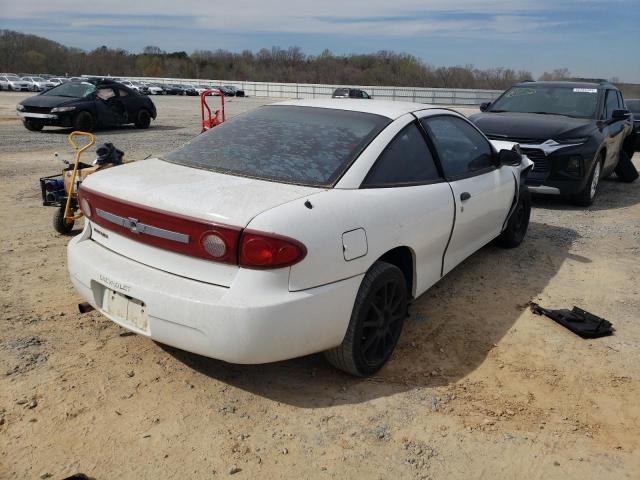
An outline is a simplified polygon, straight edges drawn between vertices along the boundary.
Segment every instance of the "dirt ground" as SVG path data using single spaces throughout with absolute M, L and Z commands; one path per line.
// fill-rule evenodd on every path
M 125 331 L 94 312 L 80 316 L 76 306 L 79 300 L 68 279 L 65 248 L 69 238 L 57 235 L 52 228 L 53 209 L 41 207 L 38 177 L 60 171 L 52 153 L 70 157 L 64 131 L 27 132 L 15 118 L 14 106 L 23 95 L 2 93 L 0 99 L 0 225 L 0 479 L 60 479 L 80 471 L 96 479 L 226 478 L 395 479 L 638 479 L 640 464 L 640 181 L 630 185 L 607 179 L 593 208 L 576 208 L 556 200 L 536 200 L 528 236 L 520 248 L 506 251 L 490 245 L 475 254 L 414 303 L 399 345 L 390 363 L 372 379 L 355 379 L 330 368 L 320 354 L 270 365 L 246 366 L 232 365 L 165 347 Z M 112 141 L 133 160 L 167 152 L 199 133 L 197 98 L 154 97 L 160 116 L 147 132 L 126 128 L 98 133 L 98 142 Z M 585 341 L 545 318 L 532 315 L 525 305 L 532 300 L 552 308 L 582 307 L 614 322 L 614 336 Z M 231 115 L 264 102 L 252 98 L 230 100 L 227 110 Z

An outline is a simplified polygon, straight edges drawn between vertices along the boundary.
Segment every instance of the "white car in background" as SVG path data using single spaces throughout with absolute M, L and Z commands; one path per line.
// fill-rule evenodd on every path
M 138 85 L 136 85 L 132 82 L 128 80 L 119 80 L 120 83 L 139 93 L 140 93 L 140 89 Z
M 518 246 L 526 234 L 530 212 L 529 194 L 521 179 L 533 165 L 512 142 L 491 142 L 459 113 L 422 103 L 345 100 L 292 101 L 256 108 L 215 127 L 165 157 L 130 163 L 90 175 L 79 189 L 79 203 L 87 219 L 84 230 L 67 246 L 70 278 L 83 299 L 114 322 L 134 332 L 187 351 L 235 363 L 271 362 L 323 351 L 333 365 L 353 375 L 372 375 L 388 360 L 398 340 L 411 299 L 422 294 L 467 257 L 494 239 L 507 248 Z
M 158 85 L 152 84 L 147 83 L 146 85 L 148 89 L 150 95 L 163 95 L 164 93 L 164 89 Z
M 4 75 L 0 77 L 0 90 L 19 91 L 30 91 L 30 84 L 19 77 L 15 75 Z
M 39 91 L 43 91 L 47 90 L 57 85 L 41 77 L 35 76 L 26 76 L 21 79 L 29 84 L 29 89 L 34 92 Z

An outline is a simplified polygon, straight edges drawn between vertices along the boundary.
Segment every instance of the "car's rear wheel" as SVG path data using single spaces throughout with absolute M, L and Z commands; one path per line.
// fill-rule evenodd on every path
M 23 124 L 27 130 L 32 131 L 40 131 L 44 128 L 44 124 L 41 122 L 30 120 L 25 120 L 24 119 Z
M 134 123 L 137 128 L 145 129 L 149 127 L 151 122 L 151 116 L 147 109 L 142 109 L 138 111 L 138 113 L 136 119 Z
M 578 194 L 574 195 L 572 199 L 574 204 L 581 206 L 588 206 L 592 205 L 596 197 L 600 179 L 602 174 L 602 167 L 604 159 L 604 155 L 600 154 L 593 166 L 587 182 L 583 188 Z
M 90 112 L 86 111 L 81 111 L 74 116 L 73 123 L 73 128 L 78 131 L 91 132 L 95 129 L 95 122 L 93 116 Z
M 324 353 L 326 360 L 337 368 L 355 376 L 366 376 L 374 374 L 385 364 L 391 355 L 399 339 L 407 312 L 407 287 L 405 277 L 398 267 L 378 260 L 367 272 L 358 291 L 348 328 L 342 343 L 338 346 Z
M 615 169 L 615 172 L 619 180 L 626 183 L 630 183 L 636 180 L 640 176 L 636 168 L 628 154 L 626 152 L 622 151 L 620 155 L 619 161 Z
M 514 248 L 520 245 L 524 239 L 528 228 L 531 211 L 531 200 L 530 193 L 526 185 L 521 185 L 520 188 L 518 202 L 509 220 L 505 229 L 496 240 L 497 244 L 506 248 Z
M 74 220 L 69 220 L 65 219 L 64 215 L 65 209 L 65 204 L 64 204 L 57 208 L 53 218 L 53 225 L 55 230 L 59 233 L 65 235 L 71 232 L 73 228 L 74 224 Z

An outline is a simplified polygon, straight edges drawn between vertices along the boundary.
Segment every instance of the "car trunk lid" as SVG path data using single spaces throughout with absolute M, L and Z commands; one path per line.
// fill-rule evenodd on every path
M 274 207 L 317 192 L 318 188 L 277 183 L 229 175 L 178 165 L 157 159 L 150 159 L 91 174 L 83 183 L 83 188 L 88 194 L 92 212 L 92 240 L 121 255 L 154 268 L 201 281 L 224 286 L 230 285 L 239 267 L 235 261 L 222 262 L 199 257 L 193 242 L 199 242 L 198 232 L 219 228 L 228 233 L 231 240 L 257 215 Z

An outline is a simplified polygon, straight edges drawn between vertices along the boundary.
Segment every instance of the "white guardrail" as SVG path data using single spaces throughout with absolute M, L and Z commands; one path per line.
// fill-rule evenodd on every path
M 170 84 L 174 83 L 211 86 L 230 85 L 245 91 L 245 95 L 259 97 L 286 98 L 306 99 L 330 97 L 336 88 L 346 87 L 363 89 L 375 99 L 403 101 L 444 105 L 476 105 L 493 100 L 501 94 L 502 90 L 455 89 L 382 86 L 339 85 L 317 84 L 285 83 L 259 82 L 222 80 L 189 79 L 148 77 L 126 77 L 127 80 L 142 81 L 163 84 Z M 94 75 L 82 75 L 87 78 Z

